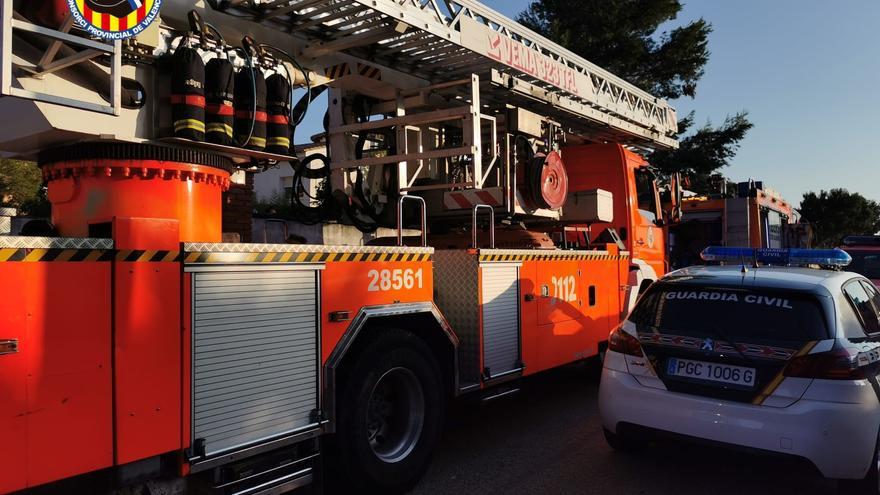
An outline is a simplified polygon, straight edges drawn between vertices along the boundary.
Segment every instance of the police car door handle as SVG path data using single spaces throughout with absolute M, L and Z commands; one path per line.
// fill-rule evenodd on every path
M 18 339 L 0 339 L 0 356 L 8 354 L 13 354 L 19 352 L 19 343 Z

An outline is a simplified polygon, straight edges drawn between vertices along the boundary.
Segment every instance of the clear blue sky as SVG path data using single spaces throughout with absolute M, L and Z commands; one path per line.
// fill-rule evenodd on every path
M 685 8 L 673 25 L 701 17 L 713 24 L 714 32 L 710 36 L 711 57 L 697 91 L 697 98 L 672 101 L 680 116 L 694 109 L 698 125 L 708 121 L 718 125 L 729 114 L 745 109 L 755 125 L 725 174 L 737 181 L 754 178 L 781 192 L 784 197 L 797 204 L 805 191 L 842 187 L 880 201 L 880 149 L 877 138 L 880 128 L 880 55 L 878 51 L 878 32 L 880 28 L 880 3 L 876 0 L 845 0 L 837 3 L 824 0 L 684 0 Z M 528 0 L 483 0 L 485 4 L 511 17 L 524 9 Z M 307 133 L 320 128 L 317 115 L 310 115 Z

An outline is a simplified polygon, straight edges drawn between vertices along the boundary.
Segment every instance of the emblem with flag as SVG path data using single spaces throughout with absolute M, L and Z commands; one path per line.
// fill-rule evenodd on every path
M 69 0 L 70 8 L 78 22 L 92 33 L 102 37 L 117 39 L 126 38 L 134 35 L 146 28 L 155 18 L 162 0 Z

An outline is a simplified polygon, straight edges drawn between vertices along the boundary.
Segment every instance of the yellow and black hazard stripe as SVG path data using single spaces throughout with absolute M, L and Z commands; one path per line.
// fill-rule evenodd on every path
M 581 253 L 538 253 L 506 254 L 480 253 L 479 261 L 484 262 L 526 261 L 552 261 L 563 260 L 567 261 L 576 260 L 606 261 L 611 260 L 618 260 L 629 259 L 628 255 L 589 254 Z
M 382 77 L 381 69 L 365 64 L 358 63 L 358 74 L 365 77 L 381 81 Z
M 785 378 L 784 374 L 785 368 L 783 367 L 776 375 L 761 391 L 752 401 L 752 405 L 760 405 L 776 390 Z M 818 341 L 810 341 L 805 344 L 797 353 L 793 355 L 791 359 L 795 359 L 809 354 L 815 347 L 818 343 Z
M 112 261 L 137 262 L 176 262 L 182 259 L 179 251 L 116 250 L 104 249 L 71 249 L 49 248 L 9 248 L 0 250 L 0 262 L 107 262 Z
M 324 71 L 325 76 L 330 79 L 337 79 L 350 74 L 349 69 L 347 63 L 342 63 L 326 68 Z
M 112 250 L 90 249 L 71 249 L 49 248 L 5 248 L 0 250 L 0 262 L 83 262 L 112 261 L 114 258 Z
M 182 260 L 182 255 L 180 251 L 160 250 L 120 250 L 116 252 L 115 260 L 121 262 L 178 262 Z
M 422 262 L 431 260 L 431 255 L 427 253 L 363 253 L 341 252 L 282 252 L 248 253 L 194 252 L 186 253 L 184 260 L 187 263 L 313 263 L 336 262 Z

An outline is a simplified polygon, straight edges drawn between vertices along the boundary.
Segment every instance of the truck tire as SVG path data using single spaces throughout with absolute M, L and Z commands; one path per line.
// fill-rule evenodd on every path
M 403 493 L 415 486 L 429 466 L 442 426 L 445 402 L 443 383 L 439 366 L 428 346 L 419 338 L 407 331 L 387 330 L 358 355 L 342 387 L 338 410 L 338 418 L 334 449 L 347 485 L 362 493 Z

